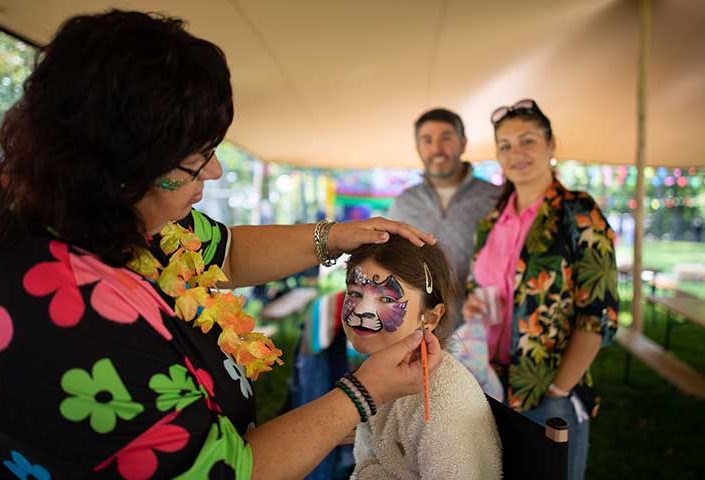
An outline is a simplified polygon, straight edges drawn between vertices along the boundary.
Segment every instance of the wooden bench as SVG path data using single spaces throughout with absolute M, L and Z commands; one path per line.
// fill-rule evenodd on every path
M 653 341 L 639 332 L 626 328 L 620 328 L 617 333 L 616 340 L 627 352 L 625 367 L 625 382 L 628 381 L 631 356 L 635 356 L 654 371 L 665 379 L 683 393 L 699 398 L 705 398 L 705 376 L 698 372 Z
M 685 322 L 689 322 L 705 328 L 705 300 L 697 296 L 678 289 L 672 297 L 654 296 L 650 296 L 645 300 L 652 305 L 652 318 L 655 318 L 655 306 L 662 306 L 666 311 L 666 329 L 664 343 L 666 349 L 670 349 L 670 338 L 672 327 L 677 324 L 674 318 L 676 316 L 682 318 Z

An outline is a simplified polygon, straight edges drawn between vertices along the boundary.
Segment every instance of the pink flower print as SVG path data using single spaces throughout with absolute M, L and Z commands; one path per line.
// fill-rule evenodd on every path
M 159 461 L 154 451 L 167 452 L 175 452 L 184 448 L 188 441 L 190 435 L 188 431 L 182 427 L 170 424 L 179 414 L 179 411 L 174 411 L 164 417 L 146 431 L 115 454 L 96 466 L 92 471 L 97 472 L 106 468 L 116 459 L 119 474 L 126 480 L 141 480 L 151 478 L 157 470 Z
M 0 306 L 0 351 L 4 350 L 10 343 L 12 339 L 13 335 L 13 325 L 12 320 L 8 312 L 4 307 Z
M 67 244 L 52 240 L 48 245 L 52 256 L 58 260 L 54 262 L 42 262 L 35 265 L 24 275 L 23 286 L 30 295 L 41 297 L 51 294 L 55 294 L 49 304 L 49 315 L 52 322 L 60 327 L 71 327 L 76 325 L 84 314 L 85 306 L 69 263 L 69 250 Z
M 175 315 L 173 309 L 164 301 L 150 284 L 138 275 L 124 268 L 115 268 L 105 264 L 92 255 L 78 255 L 70 254 L 69 259 L 77 284 L 82 285 L 99 282 L 93 289 L 90 300 L 92 306 L 95 311 L 107 319 L 124 324 L 134 323 L 141 316 L 159 333 L 167 340 L 172 340 L 172 335 L 164 324 L 160 312 L 162 310 L 171 316 Z
M 206 398 L 206 405 L 208 409 L 217 413 L 222 413 L 221 407 L 213 401 L 214 393 L 214 382 L 210 374 L 205 370 L 195 368 L 188 357 L 184 357 L 185 364 L 190 373 L 195 377 L 199 384 L 205 391 L 207 395 Z

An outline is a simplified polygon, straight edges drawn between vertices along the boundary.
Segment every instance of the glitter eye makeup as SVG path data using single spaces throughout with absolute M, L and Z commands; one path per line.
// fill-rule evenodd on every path
M 190 182 L 190 180 L 177 180 L 166 177 L 159 177 L 155 182 L 155 186 L 164 190 L 173 191 L 177 190 L 186 184 Z

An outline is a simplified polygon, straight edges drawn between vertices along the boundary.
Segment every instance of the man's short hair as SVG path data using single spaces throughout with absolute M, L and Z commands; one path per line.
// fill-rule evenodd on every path
M 418 137 L 418 133 L 421 126 L 428 121 L 436 121 L 448 123 L 453 126 L 460 138 L 465 138 L 465 131 L 463 122 L 459 115 L 446 109 L 441 108 L 437 108 L 426 112 L 417 119 L 415 123 L 415 136 Z

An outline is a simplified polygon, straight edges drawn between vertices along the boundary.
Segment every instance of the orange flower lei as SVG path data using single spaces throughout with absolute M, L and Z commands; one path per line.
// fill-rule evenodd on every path
M 188 322 L 195 320 L 193 326 L 201 328 L 202 333 L 208 333 L 215 323 L 221 327 L 218 344 L 223 352 L 233 355 L 236 362 L 244 366 L 248 378 L 256 380 L 260 373 L 270 371 L 273 363 L 283 364 L 280 357 L 282 353 L 267 336 L 261 333 L 253 332 L 255 320 L 243 310 L 244 298 L 229 291 L 225 292 L 219 290 L 215 285 L 218 281 L 228 281 L 227 277 L 218 266 L 212 265 L 206 270 L 201 252 L 201 241 L 194 233 L 177 224 L 169 223 L 161 231 L 160 249 L 170 256 L 168 266 L 164 267 L 147 249 L 140 249 L 128 264 L 128 268 L 145 277 L 155 280 L 164 293 L 176 299 L 175 312 L 177 317 Z

